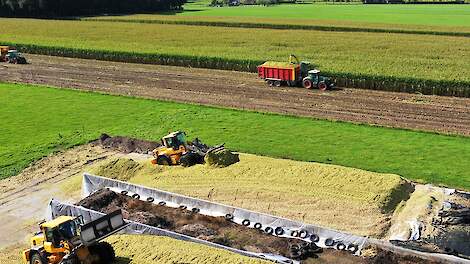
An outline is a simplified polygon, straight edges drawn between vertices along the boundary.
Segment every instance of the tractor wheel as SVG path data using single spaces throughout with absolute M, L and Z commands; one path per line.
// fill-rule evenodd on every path
M 31 264 L 45 264 L 47 263 L 42 256 L 38 253 L 34 253 L 31 258 L 30 261 Z
M 326 91 L 327 90 L 327 86 L 325 82 L 320 82 L 318 85 L 318 89 L 322 91 Z
M 159 165 L 163 165 L 168 166 L 172 164 L 170 158 L 166 156 L 158 156 L 157 159 L 157 164 Z
M 311 80 L 307 78 L 305 78 L 302 83 L 303 87 L 307 89 L 312 89 L 313 85 L 313 84 L 312 80 Z
M 274 86 L 279 87 L 281 86 L 281 81 L 274 81 Z

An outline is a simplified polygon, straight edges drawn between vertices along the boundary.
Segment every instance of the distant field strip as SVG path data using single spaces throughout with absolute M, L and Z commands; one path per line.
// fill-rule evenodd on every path
M 337 20 L 347 22 L 374 23 L 389 24 L 418 25 L 464 27 L 470 27 L 470 5 L 432 5 L 428 4 L 408 5 L 374 5 L 352 4 L 327 4 L 323 3 L 309 4 L 284 4 L 267 7 L 258 5 L 252 6 L 226 7 L 209 7 L 207 2 L 201 1 L 195 1 L 184 6 L 184 12 L 176 13 L 175 16 L 198 16 L 202 17 L 251 18 L 293 19 Z
M 172 24 L 183 25 L 206 26 L 229 27 L 252 28 L 282 29 L 297 30 L 337 31 L 342 32 L 364 32 L 414 34 L 432 35 L 455 36 L 470 37 L 470 27 L 453 27 L 402 25 L 396 24 L 392 24 L 346 23 L 343 21 L 303 20 L 291 19 L 269 19 L 249 18 L 241 17 L 237 18 L 229 17 L 200 17 L 153 15 L 131 15 L 127 16 L 111 16 L 87 18 L 81 20 L 94 21 L 123 22 L 136 23 L 159 24 Z
M 330 32 L 320 31 L 259 29 L 128 23 L 14 19 L 0 19 L 3 27 L 0 39 L 3 43 L 16 44 L 28 52 L 64 56 L 133 62 L 165 64 L 199 67 L 254 71 L 257 65 L 266 60 L 286 60 L 288 55 L 292 53 L 320 67 L 326 74 L 336 77 L 340 86 L 461 96 L 470 96 L 470 38 L 460 37 L 353 32 Z

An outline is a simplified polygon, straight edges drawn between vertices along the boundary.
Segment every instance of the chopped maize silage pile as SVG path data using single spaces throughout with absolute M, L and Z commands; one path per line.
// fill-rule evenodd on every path
M 239 154 L 240 162 L 224 168 L 202 165 L 198 165 L 187 168 L 179 166 L 156 166 L 147 161 L 136 161 L 124 158 L 120 161 L 112 160 L 105 160 L 97 164 L 90 172 L 102 176 L 115 178 L 147 186 L 252 210 L 328 227 L 359 235 L 384 237 L 390 225 L 390 217 L 397 205 L 403 200 L 408 199 L 413 189 L 412 185 L 400 176 L 392 174 L 383 174 L 345 167 L 315 163 L 270 158 L 246 154 Z M 122 172 L 123 168 L 131 168 L 131 174 Z
M 208 152 L 204 158 L 205 164 L 212 166 L 219 167 L 226 167 L 230 165 L 234 164 L 240 161 L 238 153 L 234 153 L 227 149 L 223 149 L 223 150 L 212 152 Z
M 112 245 L 118 257 L 116 264 L 138 264 L 157 263 L 161 264 L 188 263 L 196 264 L 201 263 L 231 263 L 235 264 L 244 263 L 251 264 L 272 263 L 264 260 L 244 256 L 224 250 L 190 242 L 187 242 L 165 237 L 142 235 L 115 235 L 106 239 Z

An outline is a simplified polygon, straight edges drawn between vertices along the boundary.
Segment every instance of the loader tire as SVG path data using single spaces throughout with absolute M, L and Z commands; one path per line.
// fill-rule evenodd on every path
M 171 161 L 169 157 L 165 156 L 158 156 L 157 159 L 157 164 L 159 165 L 163 165 L 167 166 L 171 165 Z
M 33 264 L 47 264 L 46 260 L 38 253 L 37 252 L 35 253 L 31 256 L 30 263 Z
M 111 244 L 110 244 L 106 242 L 100 242 L 97 246 L 99 247 L 97 248 L 100 261 L 100 264 L 109 264 L 113 263 L 116 258 L 115 256 L 115 252 Z
M 318 85 L 318 89 L 322 91 L 326 91 L 328 87 L 325 82 L 320 82 Z
M 194 156 L 198 154 L 191 153 L 187 153 L 187 154 L 181 156 L 180 161 L 179 159 L 180 164 L 184 167 L 190 167 L 196 164 L 197 164 L 196 156 Z

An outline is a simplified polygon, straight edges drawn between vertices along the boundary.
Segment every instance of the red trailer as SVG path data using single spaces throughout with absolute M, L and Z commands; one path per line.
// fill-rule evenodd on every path
M 301 78 L 301 73 L 300 64 L 285 63 L 281 62 L 275 62 L 269 61 L 257 67 L 258 71 L 258 76 L 263 79 L 265 79 L 268 84 L 272 86 L 281 86 L 281 83 L 284 82 L 291 86 L 296 85 Z

